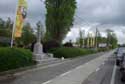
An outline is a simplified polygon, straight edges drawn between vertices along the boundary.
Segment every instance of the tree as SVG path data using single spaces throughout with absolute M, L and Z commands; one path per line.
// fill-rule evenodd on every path
M 65 47 L 73 47 L 73 44 L 71 39 L 70 41 L 65 43 L 65 44 L 62 45 Z
M 83 37 L 84 39 L 83 34 L 83 33 L 80 29 L 79 34 L 79 36 L 77 40 L 77 42 L 79 46 L 79 47 L 83 47 L 84 41 Z
M 113 32 L 110 39 L 110 44 L 112 45 L 112 49 L 116 48 L 118 45 L 118 41 L 115 33 Z
M 49 41 L 54 40 L 60 44 L 61 44 L 62 40 L 63 40 L 67 33 L 70 29 L 73 24 L 74 17 L 76 6 L 76 1 L 74 0 L 46 0 L 46 7 L 47 11 L 46 18 L 46 30 L 45 41 Z
M 13 23 L 9 17 L 6 22 L 5 20 L 4 22 L 4 20 L 0 18 L 0 36 L 5 37 L 11 37 L 12 33 Z
M 20 38 L 16 38 L 16 42 L 17 46 L 21 46 L 22 48 L 22 46 L 26 47 L 30 44 L 34 42 L 36 39 L 35 35 L 34 34 L 33 30 L 30 24 L 31 23 L 26 23 L 23 28 L 22 37 Z
M 118 41 L 115 33 L 113 30 L 108 29 L 106 30 L 107 32 L 107 45 L 112 48 L 116 48 L 117 46 Z
M 12 29 L 13 25 L 12 26 L 12 22 L 10 18 L 9 16 L 5 24 L 5 28 L 8 29 Z
M 4 23 L 5 25 L 5 21 L 1 18 L 0 19 L 0 29 L 4 29 L 5 28 Z

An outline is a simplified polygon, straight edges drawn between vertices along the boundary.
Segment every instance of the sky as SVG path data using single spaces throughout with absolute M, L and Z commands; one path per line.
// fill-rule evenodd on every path
M 75 41 L 75 40 L 79 35 L 79 30 L 85 31 L 86 35 L 88 32 L 88 31 L 95 32 L 95 29 L 98 28 L 98 30 L 103 34 L 101 35 L 106 36 L 106 32 L 105 34 L 106 29 L 111 29 L 116 33 L 119 43 L 125 43 L 125 11 L 125 0 L 76 0 L 77 2 L 77 6 L 76 13 L 74 17 L 74 25 L 69 32 L 66 37 L 64 41 L 68 41 L 71 40 Z M 34 28 L 36 22 L 41 21 L 44 25 L 45 17 L 46 12 L 44 3 L 39 0 L 27 0 L 28 2 L 28 16 L 26 20 L 27 21 L 31 22 Z M 0 0 L 0 18 L 7 19 L 7 17 L 11 17 L 13 21 L 14 19 L 14 17 L 16 8 L 16 4 L 17 0 Z M 75 37 L 74 35 L 75 33 Z

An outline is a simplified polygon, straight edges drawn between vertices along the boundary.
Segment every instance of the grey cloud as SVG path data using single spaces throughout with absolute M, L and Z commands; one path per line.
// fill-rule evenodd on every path
M 40 0 L 28 0 L 28 16 L 27 14 L 28 18 L 27 19 L 29 20 L 26 20 L 30 22 L 34 24 L 33 25 L 39 20 L 42 20 L 44 23 L 45 17 L 45 10 L 44 6 L 45 6 L 43 2 L 42 4 Z M 18 0 L 10 0 L 4 1 L 6 0 L 1 0 L 0 3 L 0 17 L 4 19 L 7 19 L 7 17 L 11 17 L 12 19 L 13 21 L 14 19 L 16 7 L 16 4 Z
M 90 30 L 94 31 L 96 27 L 97 26 L 92 26 L 96 24 L 101 32 L 103 32 L 108 28 L 113 30 L 116 31 L 118 30 L 117 35 L 119 38 L 120 43 L 122 38 L 124 37 L 120 38 L 123 34 L 125 31 L 125 0 L 77 0 L 77 7 L 75 19 L 74 24 L 74 28 L 84 28 L 86 26 L 90 26 L 91 29 Z M 40 0 L 28 0 L 28 16 L 27 21 L 31 22 L 34 27 L 35 25 L 35 23 L 39 20 L 41 20 L 44 24 L 45 18 L 45 14 L 46 12 L 44 3 L 41 3 Z M 15 11 L 16 1 L 18 0 L 0 0 L 0 17 L 4 18 L 5 20 L 7 17 L 11 17 L 13 19 Z M 71 35 L 66 38 L 67 39 L 73 39 L 75 38 Z M 72 30 L 71 29 L 71 33 L 73 31 L 73 33 L 77 33 Z
M 77 15 L 82 16 L 80 17 L 86 20 L 84 21 L 94 22 L 98 22 L 104 24 L 108 24 L 121 25 L 125 25 L 125 18 L 124 14 L 125 8 L 125 1 L 123 0 L 78 0 L 78 4 Z

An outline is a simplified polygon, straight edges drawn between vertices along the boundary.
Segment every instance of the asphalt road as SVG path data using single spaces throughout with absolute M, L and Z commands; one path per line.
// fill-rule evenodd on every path
M 121 74 L 118 67 L 114 68 L 115 64 L 115 59 L 113 55 L 110 57 L 109 58 L 109 59 L 103 63 L 102 64 L 97 70 L 86 79 L 83 83 L 84 84 L 125 84 L 125 83 L 122 83 L 121 80 Z M 115 68 L 115 72 L 113 72 L 114 70 Z
M 110 84 L 110 83 L 112 76 L 113 68 L 114 64 L 114 60 L 113 57 L 109 57 L 109 59 L 103 63 L 102 64 L 97 70 L 86 79 L 83 83 L 84 84 Z
M 0 81 L 0 84 L 41 84 L 60 75 L 79 66 L 84 64 L 90 61 L 91 60 L 92 60 L 98 57 L 103 55 L 104 54 L 106 53 L 99 53 L 97 54 L 96 54 L 88 56 L 81 57 L 73 59 L 69 59 L 71 60 L 65 62 L 61 64 L 58 64 L 54 66 L 50 66 L 45 68 L 43 68 L 30 72 L 28 72 L 22 75 L 15 77 L 10 80 L 8 80 Z
M 125 84 L 125 83 L 121 82 L 121 73 L 118 66 L 116 69 L 116 75 L 114 79 L 116 80 L 115 83 L 116 84 Z

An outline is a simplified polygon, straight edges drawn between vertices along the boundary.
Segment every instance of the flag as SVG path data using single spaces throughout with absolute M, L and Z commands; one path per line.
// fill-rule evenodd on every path
M 14 35 L 15 38 L 18 37 L 16 38 L 21 37 L 22 33 L 22 29 L 23 27 L 24 21 L 27 15 L 27 2 L 24 0 L 18 0 L 18 4 L 16 14 L 15 28 Z
M 90 45 L 90 34 L 88 32 L 87 41 L 87 46 L 89 49 Z

